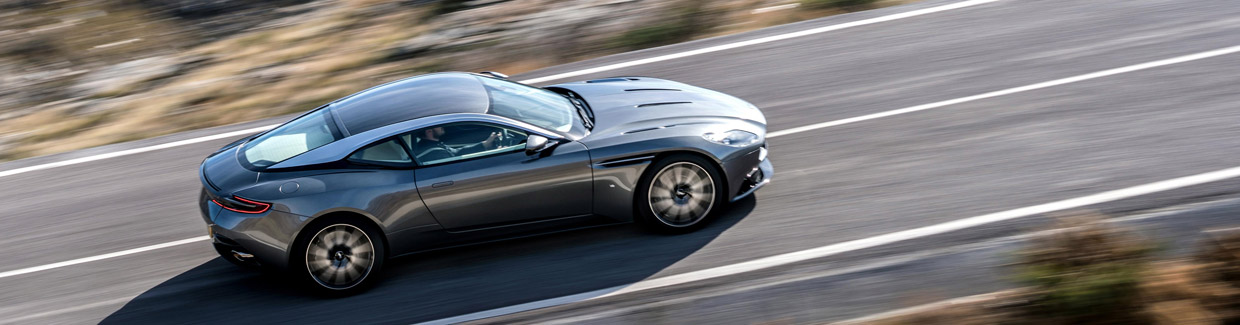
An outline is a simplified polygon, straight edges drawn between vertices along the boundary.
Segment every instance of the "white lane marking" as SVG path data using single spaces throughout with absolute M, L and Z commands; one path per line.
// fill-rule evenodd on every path
M 758 14 L 775 11 L 790 9 L 796 8 L 800 6 L 800 2 L 796 3 L 792 3 L 772 6 L 754 9 L 751 12 L 751 14 Z
M 1240 176 L 1240 167 L 1238 167 L 1078 198 L 958 220 L 946 223 L 836 244 L 719 267 L 639 282 L 632 284 L 501 308 L 449 318 L 456 319 L 472 315 L 487 315 L 497 312 L 505 313 L 473 319 L 478 319 L 522 311 L 680 284 L 699 280 L 752 271 L 845 252 L 1036 214 L 1100 203 L 1146 194 L 1221 180 Z M 1238 52 L 1240 45 L 1205 52 L 1107 70 L 1035 84 L 901 109 L 793 128 L 769 133 L 767 137 L 774 137 L 924 110 L 960 103 L 1055 86 L 1118 74 L 1191 61 Z M 534 83 L 667 60 L 835 30 L 993 2 L 998 0 L 971 0 L 953 4 L 814 29 L 680 53 L 522 81 L 526 83 Z M 0 177 L 180 146 L 223 138 L 261 132 L 279 124 L 266 126 L 139 148 L 4 171 L 0 171 Z M 35 272 L 185 244 L 210 239 L 202 236 L 112 253 L 4 272 L 0 272 L 0 278 Z M 1068 206 L 1039 212 L 1029 212 L 1054 206 Z M 1113 197 L 1092 203 L 1073 205 L 1082 202 L 1096 201 L 1101 197 Z
M 1092 79 L 1118 74 L 1213 57 L 1240 51 L 1240 45 L 1220 49 L 1102 71 L 1020 87 L 1013 88 L 950 100 L 856 117 L 805 126 L 768 133 L 768 138 L 809 131 L 823 128 L 935 108 L 953 104 L 971 101 Z M 163 144 L 151 147 L 141 148 L 53 163 L 0 172 L 0 177 L 33 170 L 44 169 L 142 152 L 172 147 L 227 137 L 259 132 L 275 126 L 271 125 L 262 127 Z M 0 278 L 81 263 L 130 254 L 126 251 L 47 265 L 0 273 Z M 205 237 L 200 237 L 170 243 L 146 246 L 154 249 L 178 245 L 197 240 L 205 240 Z M 645 281 L 645 285 L 656 284 L 678 276 Z
M 867 19 L 776 35 L 682 52 L 602 66 L 530 79 L 521 82 L 526 83 L 538 83 L 606 71 L 670 60 L 754 45 L 823 33 L 832 31 L 913 17 L 933 13 L 969 7 L 999 1 L 997 0 L 968 0 L 960 2 Z
M 881 259 L 863 264 L 842 269 L 835 269 L 810 273 L 768 282 L 771 278 L 762 278 L 756 283 L 746 280 L 729 284 L 742 286 L 721 291 L 708 292 L 704 294 L 646 303 L 618 309 L 610 309 L 600 312 L 542 322 L 540 324 L 548 325 L 561 324 L 575 324 L 632 312 L 638 310 L 658 308 L 695 300 L 705 297 L 716 297 L 810 280 L 849 274 L 940 257 L 941 256 L 995 248 L 1016 241 L 1023 241 L 1066 231 L 1073 228 L 1050 229 L 996 238 L 974 243 L 968 243 L 942 248 L 909 253 Z M 1109 224 L 1122 224 L 1128 222 L 1145 220 L 1170 216 L 1180 216 L 1224 204 L 1237 204 L 1240 199 L 1226 199 L 1180 205 L 1166 210 L 1123 217 L 1111 218 L 1100 221 Z M 624 286 L 612 287 L 619 288 Z
M 550 299 L 431 321 L 421 324 L 450 324 L 475 320 L 518 312 L 613 296 L 750 272 L 859 250 L 1009 220 L 1041 214 L 1103 203 L 1233 178 L 1240 177 L 1240 166 L 1226 169 L 1167 180 L 1058 201 L 961 219 L 943 223 L 834 244 L 696 271 L 636 282 L 632 284 Z
M 208 240 L 211 239 L 207 236 L 186 239 L 147 246 L 116 252 L 49 264 L 9 271 L 4 272 L 0 272 L 0 278 L 13 276 L 41 271 L 74 265 L 133 254 L 175 246 Z
M 1240 45 L 1214 50 L 1116 68 L 1028 85 L 989 92 L 981 94 L 882 112 L 838 120 L 792 128 L 768 133 L 767 137 L 769 138 L 863 121 L 921 111 L 957 104 L 1045 88 L 1147 69 L 1219 56 L 1233 53 L 1240 52 Z
M 10 176 L 28 172 L 78 164 L 105 159 L 136 154 L 146 152 L 170 148 L 219 139 L 252 134 L 268 130 L 278 125 L 278 124 L 264 126 L 189 139 L 160 144 L 151 146 L 131 149 L 84 157 L 38 165 L 14 169 L 10 170 L 0 171 L 0 177 Z
M 612 70 L 725 50 L 816 34 L 853 27 L 867 25 L 978 5 L 997 1 L 999 0 L 969 0 L 950 4 L 851 22 L 749 40 L 643 59 L 614 64 L 520 81 L 531 84 L 592 73 Z M 145 152 L 180 146 L 222 138 L 260 132 L 271 128 L 277 125 L 263 127 L 226 133 L 152 146 L 80 158 L 4 171 L 0 171 L 0 177 L 10 176 L 27 172 L 41 170 Z

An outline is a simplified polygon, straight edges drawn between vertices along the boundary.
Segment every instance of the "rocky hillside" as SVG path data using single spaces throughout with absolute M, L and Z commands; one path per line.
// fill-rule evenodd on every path
M 447 70 L 521 72 L 563 62 L 762 27 L 868 7 L 868 0 L 816 0 L 796 8 L 755 13 L 753 9 L 800 3 L 784 0 L 476 0 L 469 1 L 289 0 L 0 0 L 0 160 L 34 156 L 303 111 L 378 83 L 427 72 Z

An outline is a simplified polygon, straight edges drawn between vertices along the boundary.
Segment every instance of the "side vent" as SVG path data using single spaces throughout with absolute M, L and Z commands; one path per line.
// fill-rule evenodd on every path
M 657 106 L 668 105 L 685 104 L 689 104 L 693 102 L 683 101 L 679 101 L 681 102 L 667 102 L 649 103 L 636 105 L 636 107 L 646 107 Z
M 652 128 L 647 128 L 632 130 L 621 133 L 624 134 L 630 134 L 648 131 L 651 131 L 661 129 L 665 127 L 650 127 Z
M 650 162 L 655 156 L 654 154 L 645 155 L 635 156 L 613 159 L 598 163 L 596 165 L 603 168 L 609 168 L 622 166 L 639 164 L 646 163 Z

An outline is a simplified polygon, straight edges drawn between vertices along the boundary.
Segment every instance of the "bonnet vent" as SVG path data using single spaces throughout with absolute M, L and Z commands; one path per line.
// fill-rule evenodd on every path
M 668 105 L 685 104 L 689 104 L 692 102 L 684 101 L 681 101 L 677 102 L 665 102 L 649 103 L 636 105 L 636 107 L 646 107 L 657 106 Z

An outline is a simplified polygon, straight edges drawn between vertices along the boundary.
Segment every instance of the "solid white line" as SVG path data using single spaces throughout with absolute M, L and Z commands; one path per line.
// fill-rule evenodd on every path
M 945 5 L 850 22 L 765 37 L 744 41 L 714 46 L 693 50 L 597 67 L 530 79 L 521 82 L 526 83 L 538 83 L 606 71 L 670 60 L 731 49 L 761 44 L 855 27 L 913 17 L 933 13 L 969 7 L 999 1 L 997 0 L 969 0 Z
M 181 146 L 213 140 L 252 134 L 268 130 L 279 125 L 277 124 L 258 127 L 190 139 L 137 148 L 78 158 L 38 165 L 14 169 L 10 170 L 0 171 L 0 177 L 10 176 L 28 172 L 78 164 L 105 159 L 158 150 Z
M 431 321 L 423 324 L 446 324 L 464 322 L 518 312 L 613 296 L 750 272 L 859 250 L 1004 221 L 1046 213 L 1082 207 L 1124 199 L 1191 186 L 1240 177 L 1240 166 L 1221 170 L 1146 184 L 1069 199 L 961 219 L 943 223 L 834 244 L 696 271 L 637 282 L 629 285 L 609 288 L 581 294 L 550 299 Z M 517 306 L 530 307 L 524 310 Z
M 845 23 L 733 43 L 625 62 L 598 67 L 519 81 L 523 83 L 537 83 L 587 74 L 664 61 L 691 56 L 805 36 L 853 27 L 867 25 L 978 5 L 997 1 L 999 0 L 968 0 L 956 3 Z M 223 138 L 261 132 L 276 126 L 276 125 L 267 126 L 163 144 L 147 147 L 121 151 L 4 171 L 0 171 L 0 177 L 9 176 L 34 171 L 77 164 L 104 159 L 146 152 L 180 146 Z
M 948 100 L 849 118 L 787 129 L 768 133 L 767 137 L 769 138 L 863 121 L 921 111 L 957 104 L 995 97 L 1051 87 L 1109 76 L 1202 59 L 1240 52 L 1240 46 L 1233 46 L 1224 48 L 1166 59 L 1111 69 L 1070 77 L 1033 84 Z
M 211 239 L 207 236 L 192 238 L 142 247 L 111 253 L 93 256 L 55 263 L 4 272 L 0 272 L 0 278 L 13 276 L 41 271 L 101 260 L 144 252 L 191 243 L 208 240 Z

